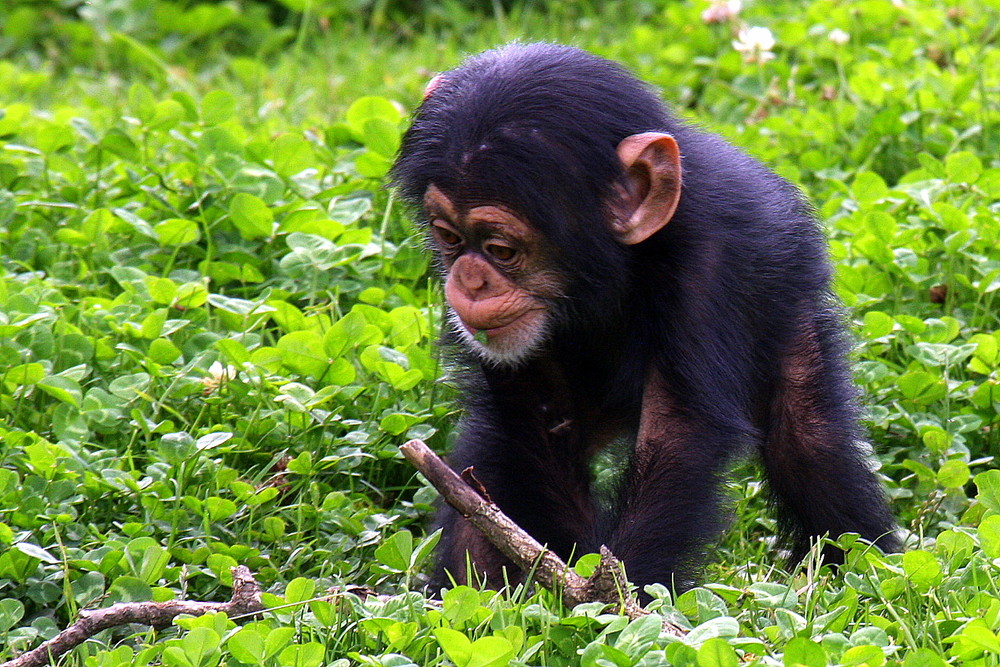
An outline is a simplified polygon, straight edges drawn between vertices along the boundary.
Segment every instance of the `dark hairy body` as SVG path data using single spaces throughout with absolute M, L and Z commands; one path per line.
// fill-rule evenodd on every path
M 470 466 L 503 511 L 562 557 L 590 552 L 605 544 L 623 561 L 632 582 L 685 586 L 722 526 L 719 485 L 735 457 L 758 450 L 793 556 L 802 557 L 815 537 L 855 532 L 886 550 L 898 550 L 898 538 L 857 419 L 857 400 L 845 356 L 848 347 L 837 302 L 832 296 L 825 238 L 806 201 L 794 187 L 720 138 L 676 119 L 647 87 L 615 64 L 566 46 L 513 45 L 481 54 L 433 80 L 406 136 L 392 173 L 397 192 L 419 212 L 442 272 L 453 324 L 445 336 L 462 370 L 464 418 L 450 464 L 458 471 Z M 453 510 L 443 507 L 437 521 L 444 527 L 436 582 L 479 580 L 496 587 L 517 578 L 506 559 Z M 612 441 L 630 441 L 627 469 L 608 509 L 592 496 L 590 460 Z

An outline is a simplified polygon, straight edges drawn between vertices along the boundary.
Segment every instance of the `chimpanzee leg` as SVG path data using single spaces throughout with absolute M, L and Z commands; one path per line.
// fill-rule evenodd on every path
M 654 382 L 648 386 L 644 397 L 642 421 L 631 466 L 621 488 L 619 506 L 606 525 L 605 542 L 616 556 L 624 562 L 629 580 L 641 587 L 655 581 L 679 590 L 690 586 L 697 568 L 704 559 L 706 545 L 718 535 L 724 525 L 719 512 L 719 486 L 732 454 L 737 451 L 741 436 L 724 430 L 679 408 L 676 399 Z
M 461 440 L 448 461 L 458 473 L 472 465 L 474 474 L 501 510 L 540 542 L 565 559 L 592 533 L 593 512 L 589 484 L 590 473 L 585 458 L 586 447 L 580 444 L 578 436 L 571 425 L 552 424 L 543 411 L 521 412 L 516 429 L 502 425 L 506 420 L 494 414 L 488 417 L 474 413 L 463 423 Z M 493 588 L 520 581 L 522 573 L 473 526 L 450 507 L 444 505 L 438 514 L 436 524 L 444 528 L 439 563 L 431 585 L 436 588 L 450 584 L 451 579 L 460 584 L 485 584 Z M 466 565 L 471 562 L 474 572 L 468 572 Z
M 810 314 L 798 331 L 784 359 L 780 382 L 772 403 L 763 457 L 771 489 L 778 502 L 785 529 L 794 540 L 793 556 L 800 560 L 808 550 L 811 538 L 828 535 L 835 538 L 845 532 L 855 532 L 887 551 L 897 551 L 902 547 L 880 483 L 872 469 L 869 448 L 857 423 L 857 409 L 855 392 L 844 357 L 844 346 L 837 313 L 822 310 Z M 827 549 L 827 561 L 840 562 L 844 556 L 837 549 Z

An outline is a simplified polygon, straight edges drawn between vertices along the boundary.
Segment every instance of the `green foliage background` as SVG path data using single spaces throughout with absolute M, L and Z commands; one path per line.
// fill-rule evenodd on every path
M 264 620 L 238 626 L 221 616 L 182 620 L 164 632 L 125 627 L 103 633 L 68 657 L 69 664 L 112 665 L 523 665 L 950 664 L 1000 663 L 1000 474 L 994 461 L 1000 442 L 1000 8 L 996 0 L 831 0 L 752 2 L 730 23 L 706 24 L 704 0 L 590 3 L 325 0 L 199 2 L 138 0 L 9 0 L 0 13 L 0 659 L 8 659 L 56 633 L 83 609 L 119 601 L 227 598 L 233 564 L 247 564 L 269 592 Z M 397 446 L 416 436 L 445 451 L 455 419 L 450 383 L 434 349 L 442 303 L 419 238 L 384 185 L 384 175 L 427 78 L 469 53 L 514 39 L 563 40 L 620 61 L 660 89 L 681 114 L 730 138 L 806 190 L 828 228 L 841 294 L 856 321 L 858 377 L 869 405 L 868 424 L 910 551 L 884 558 L 845 536 L 851 559 L 838 575 L 810 561 L 787 573 L 771 539 L 774 526 L 752 465 L 734 471 L 733 523 L 700 587 L 676 598 L 660 587 L 654 607 L 693 632 L 681 642 L 659 635 L 659 620 L 632 622 L 593 605 L 565 611 L 548 592 L 518 591 L 509 596 L 457 587 L 435 605 L 419 591 L 434 537 L 423 535 L 434 494 L 400 458 Z M 748 64 L 731 44 L 742 23 L 768 27 L 777 38 L 774 61 Z M 328 596 L 329 586 L 370 585 L 384 597 Z M 850 35 L 844 45 L 829 39 L 834 28 Z

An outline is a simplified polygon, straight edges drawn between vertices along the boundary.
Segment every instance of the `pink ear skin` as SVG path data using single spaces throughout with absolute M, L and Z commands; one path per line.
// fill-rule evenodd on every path
M 642 242 L 664 227 L 672 217 L 678 204 L 681 191 L 682 172 L 679 146 L 670 134 L 655 132 L 645 132 L 627 137 L 617 146 L 617 153 L 627 176 L 627 191 L 623 193 L 623 206 L 613 222 L 614 230 L 620 242 L 630 245 Z
M 428 82 L 425 88 L 422 99 L 425 100 L 429 98 L 434 91 L 440 84 L 443 80 L 443 74 L 437 74 Z

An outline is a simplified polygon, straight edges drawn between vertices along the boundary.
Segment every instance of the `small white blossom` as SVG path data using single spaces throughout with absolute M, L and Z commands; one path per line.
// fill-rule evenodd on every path
M 742 53 L 745 62 L 762 64 L 771 60 L 776 56 L 770 51 L 777 44 L 770 30 L 764 27 L 753 26 L 741 28 L 736 40 L 732 42 L 734 49 Z
M 208 369 L 208 376 L 201 378 L 200 381 L 205 387 L 204 394 L 211 394 L 223 384 L 237 376 L 237 369 L 230 365 L 224 365 L 215 360 Z
M 702 12 L 701 17 L 705 23 L 722 23 L 733 19 L 738 15 L 742 8 L 742 4 L 741 0 L 709 0 L 710 6 Z
M 850 34 L 838 28 L 834 28 L 828 35 L 828 39 L 836 45 L 844 45 L 850 40 Z

